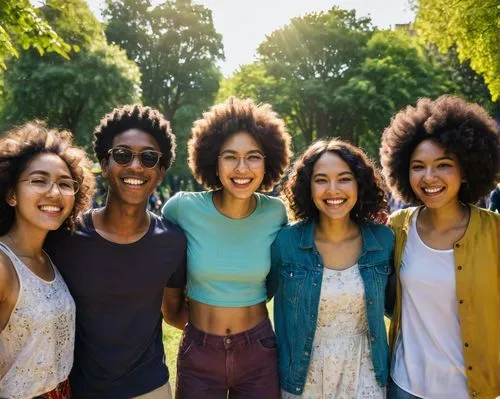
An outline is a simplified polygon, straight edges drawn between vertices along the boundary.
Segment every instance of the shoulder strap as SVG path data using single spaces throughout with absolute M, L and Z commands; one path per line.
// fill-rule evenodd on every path
M 23 264 L 22 263 L 22 262 L 12 250 L 4 243 L 0 242 L 0 251 L 2 251 L 10 260 L 14 268 L 19 275 L 20 270 L 19 269 L 19 263 Z

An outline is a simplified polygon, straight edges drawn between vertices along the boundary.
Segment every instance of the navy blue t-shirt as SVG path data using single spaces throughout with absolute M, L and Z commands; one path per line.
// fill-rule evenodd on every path
M 46 240 L 45 249 L 64 278 L 76 303 L 75 361 L 70 377 L 74 398 L 128 398 L 152 391 L 168 381 L 168 369 L 165 363 L 161 324 L 162 320 L 161 307 L 164 287 L 184 288 L 186 280 L 186 238 L 179 227 L 151 213 L 150 228 L 143 238 L 132 244 L 117 244 L 104 239 L 95 230 L 90 212 L 85 214 L 79 227 L 74 234 L 59 232 L 50 233 Z

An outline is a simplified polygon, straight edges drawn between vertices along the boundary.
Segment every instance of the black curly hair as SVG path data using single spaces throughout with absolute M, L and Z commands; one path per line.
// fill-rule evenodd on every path
M 80 214 L 90 207 L 95 185 L 95 180 L 91 170 L 91 162 L 83 150 L 73 145 L 73 139 L 71 133 L 47 128 L 44 122 L 34 120 L 8 131 L 0 140 L 0 235 L 6 234 L 14 222 L 15 210 L 7 202 L 7 197 L 9 190 L 15 187 L 20 176 L 32 159 L 41 154 L 54 154 L 60 157 L 67 165 L 70 171 L 72 178 L 78 182 L 79 189 L 75 196 L 75 202 L 70 216 L 65 220 L 60 229 L 74 230 L 77 224 L 77 220 Z
M 358 188 L 358 199 L 350 214 L 350 218 L 355 222 L 385 222 L 387 203 L 385 197 L 384 184 L 380 173 L 374 164 L 361 149 L 345 141 L 338 139 L 330 140 L 319 140 L 309 146 L 297 160 L 294 164 L 291 171 L 283 185 L 282 196 L 286 204 L 292 219 L 300 221 L 309 219 L 313 217 L 318 217 L 318 211 L 312 199 L 311 188 L 311 182 L 314 166 L 323 154 L 330 152 L 339 156 L 349 167 L 354 175 Z
M 428 98 L 423 98 L 418 101 L 415 107 L 409 106 L 397 113 L 383 133 L 380 154 L 384 177 L 394 195 L 411 204 L 422 204 L 411 188 L 409 180 L 409 167 L 411 157 L 416 147 L 424 140 L 431 139 L 443 147 L 446 153 L 455 155 L 460 165 L 465 181 L 458 192 L 458 199 L 463 202 L 474 203 L 489 193 L 498 179 L 499 165 L 499 127 L 481 106 L 467 102 L 461 98 L 449 96 L 442 96 L 434 101 Z
M 107 114 L 101 119 L 100 124 L 94 129 L 94 149 L 97 159 L 101 161 L 108 158 L 108 151 L 112 148 L 112 144 L 114 137 L 130 129 L 137 129 L 150 134 L 155 138 L 163 155 L 160 160 L 160 165 L 167 169 L 171 166 L 175 158 L 175 152 L 176 146 L 175 137 L 172 133 L 169 121 L 157 110 L 150 107 L 137 104 L 133 104 L 115 108 L 112 112 Z
M 260 190 L 270 190 L 277 183 L 288 166 L 291 156 L 291 140 L 284 123 L 272 109 L 269 104 L 256 105 L 251 99 L 238 99 L 231 96 L 226 102 L 215 105 L 198 120 L 194 122 L 191 138 L 188 143 L 189 165 L 192 172 L 197 181 L 208 189 L 220 189 L 222 185 L 217 175 L 217 164 L 220 150 L 226 140 L 232 135 L 239 132 L 246 132 L 252 135 L 264 152 L 265 157 L 265 175 Z

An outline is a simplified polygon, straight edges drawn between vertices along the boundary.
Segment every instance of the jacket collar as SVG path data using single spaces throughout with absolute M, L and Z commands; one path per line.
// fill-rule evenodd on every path
M 362 238 L 363 242 L 362 247 L 362 253 L 369 251 L 376 251 L 383 250 L 383 246 L 379 242 L 376 237 L 372 229 L 372 225 L 369 223 L 361 223 L 359 226 L 361 230 Z M 314 230 L 316 222 L 316 218 L 311 218 L 308 220 L 301 223 L 303 223 L 302 227 L 300 247 L 303 249 L 309 249 L 313 248 L 314 244 Z

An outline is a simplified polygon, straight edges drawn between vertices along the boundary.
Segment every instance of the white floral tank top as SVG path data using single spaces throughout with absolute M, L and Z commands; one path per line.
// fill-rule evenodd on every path
M 19 399 L 30 398 L 50 391 L 67 378 L 72 367 L 75 331 L 75 304 L 62 277 L 57 269 L 52 265 L 55 277 L 50 283 L 38 277 L 4 244 L 0 242 L 0 251 L 4 252 L 10 259 L 17 274 L 20 285 L 19 296 L 5 328 L 0 333 L 0 398 Z

